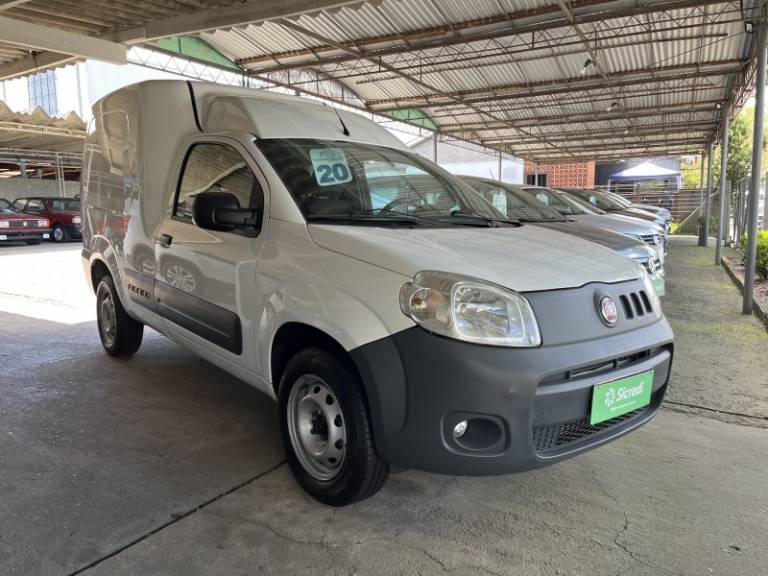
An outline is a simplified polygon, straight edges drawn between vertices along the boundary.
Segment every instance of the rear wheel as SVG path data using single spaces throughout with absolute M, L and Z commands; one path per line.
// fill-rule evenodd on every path
M 372 428 L 360 380 L 354 370 L 328 352 L 311 347 L 298 353 L 289 362 L 280 383 L 279 396 L 281 430 L 288 461 L 300 485 L 317 500 L 332 506 L 344 506 L 372 496 L 384 485 L 389 473 L 388 466 L 377 454 L 374 447 Z
M 118 357 L 127 357 L 133 355 L 140 347 L 143 336 L 143 324 L 130 317 L 125 311 L 118 297 L 112 278 L 108 274 L 100 280 L 97 289 L 97 322 L 99 333 L 103 347 L 108 354 Z
M 52 238 L 55 242 L 60 243 L 65 242 L 69 240 L 69 233 L 64 227 L 59 224 L 55 224 L 53 228 Z

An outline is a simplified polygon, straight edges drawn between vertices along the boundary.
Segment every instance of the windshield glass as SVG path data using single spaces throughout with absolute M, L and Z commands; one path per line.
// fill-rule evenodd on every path
M 80 201 L 76 199 L 55 199 L 49 201 L 49 209 L 53 211 L 80 211 Z
M 604 211 L 600 208 L 592 204 L 587 201 L 582 199 L 577 196 L 574 196 L 568 193 L 563 193 L 562 195 L 563 199 L 582 208 L 587 214 L 596 214 L 603 215 L 607 213 Z
M 426 223 L 447 225 L 497 222 L 505 217 L 459 180 L 423 158 L 403 151 L 368 144 L 311 139 L 264 139 L 257 142 L 258 147 L 272 165 L 307 220 L 376 222 L 385 219 L 406 220 L 412 224 Z
M 548 207 L 527 194 L 520 192 L 502 184 L 482 180 L 467 179 L 463 180 L 505 216 L 525 221 L 566 221 L 559 212 Z
M 0 199 L 0 213 L 5 214 L 12 214 L 17 212 L 12 206 L 10 202 L 4 199 Z
M 607 191 L 602 194 L 612 199 L 617 203 L 626 208 L 631 206 L 631 202 L 622 196 L 616 193 L 612 192 L 607 192 Z
M 602 210 L 609 211 L 620 211 L 624 209 L 622 205 L 611 198 L 598 192 L 591 190 L 570 190 L 568 193 Z
M 593 213 L 574 200 L 568 197 L 564 194 L 550 189 L 539 187 L 525 187 L 523 190 L 545 205 L 555 210 L 564 216 L 580 215 Z

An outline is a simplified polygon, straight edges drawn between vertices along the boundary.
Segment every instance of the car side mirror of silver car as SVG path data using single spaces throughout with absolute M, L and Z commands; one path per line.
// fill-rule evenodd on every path
M 196 195 L 193 206 L 193 221 L 199 228 L 218 231 L 233 231 L 240 230 L 250 236 L 256 236 L 260 232 L 262 212 L 261 208 L 241 208 L 238 200 L 233 194 L 221 192 L 204 192 Z

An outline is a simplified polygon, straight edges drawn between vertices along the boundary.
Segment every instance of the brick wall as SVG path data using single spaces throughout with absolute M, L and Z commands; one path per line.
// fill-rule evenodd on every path
M 566 187 L 593 187 L 595 183 L 595 162 L 589 162 L 560 163 L 556 164 L 538 164 L 538 174 L 547 174 L 547 185 L 553 187 L 563 186 Z M 525 176 L 531 175 L 536 173 L 536 167 L 532 162 L 526 161 L 524 166 Z

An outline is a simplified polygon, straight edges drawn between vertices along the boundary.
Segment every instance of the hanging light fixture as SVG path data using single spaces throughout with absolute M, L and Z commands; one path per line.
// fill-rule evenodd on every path
M 595 63 L 589 58 L 584 62 L 583 66 L 580 71 L 580 75 L 585 75 L 587 72 L 588 67 Z
M 610 112 L 616 109 L 619 105 L 618 101 L 614 101 L 607 107 L 607 111 Z

